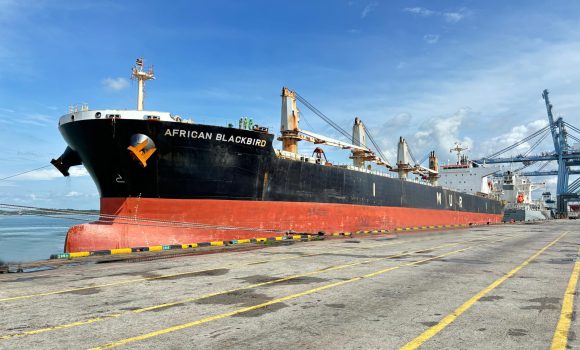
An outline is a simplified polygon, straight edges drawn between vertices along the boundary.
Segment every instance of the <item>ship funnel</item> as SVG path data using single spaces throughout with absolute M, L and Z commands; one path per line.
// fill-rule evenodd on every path
M 429 169 L 434 170 L 432 171 L 438 172 L 438 159 L 435 153 L 435 151 L 432 151 L 429 156 Z
M 63 153 L 59 158 L 51 160 L 51 164 L 55 166 L 63 175 L 63 176 L 67 177 L 70 175 L 68 171 L 71 166 L 81 165 L 82 161 L 80 157 L 77 152 L 73 150 L 68 146 Z

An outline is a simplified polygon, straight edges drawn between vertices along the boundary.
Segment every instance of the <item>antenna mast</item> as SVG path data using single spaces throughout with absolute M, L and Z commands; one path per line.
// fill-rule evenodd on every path
M 142 111 L 144 106 L 144 86 L 146 80 L 154 80 L 155 78 L 152 65 L 146 72 L 144 69 L 144 62 L 143 58 L 136 59 L 136 64 L 132 68 L 132 79 L 138 80 L 138 93 L 137 110 Z
M 455 147 L 450 149 L 450 152 L 456 152 L 457 154 L 457 164 L 462 164 L 461 157 L 461 155 L 462 151 L 467 150 L 468 150 L 468 146 L 464 147 L 459 143 L 455 142 Z

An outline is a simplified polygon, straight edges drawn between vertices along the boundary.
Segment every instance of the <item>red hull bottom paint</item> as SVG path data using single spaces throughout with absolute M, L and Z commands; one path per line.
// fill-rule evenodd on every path
M 91 251 L 123 248 L 197 243 L 201 242 L 224 241 L 262 237 L 282 236 L 287 231 L 291 230 L 298 233 L 339 232 L 349 232 L 422 226 L 496 223 L 501 222 L 502 215 L 441 210 L 323 203 L 247 201 L 235 200 L 192 200 L 137 198 L 101 198 L 101 221 L 73 226 L 68 232 L 65 245 L 65 252 Z M 209 228 L 191 227 L 191 223 L 211 225 Z M 215 225 L 236 227 L 241 229 L 216 228 Z M 107 219 L 108 215 L 114 215 L 114 219 Z M 278 232 L 268 232 L 264 230 L 273 230 Z

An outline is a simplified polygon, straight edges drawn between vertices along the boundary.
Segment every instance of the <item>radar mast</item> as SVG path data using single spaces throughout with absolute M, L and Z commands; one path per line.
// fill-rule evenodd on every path
M 455 143 L 455 147 L 450 149 L 450 152 L 454 152 L 457 153 L 457 164 L 463 164 L 461 155 L 464 150 L 468 150 L 469 149 L 467 146 L 463 147 L 460 143 L 456 142 Z
M 137 58 L 136 61 L 135 66 L 132 67 L 132 79 L 137 80 L 138 82 L 138 93 L 137 110 L 142 111 L 144 106 L 144 86 L 146 80 L 154 80 L 155 78 L 152 65 L 148 70 L 144 70 L 144 62 L 143 58 Z

